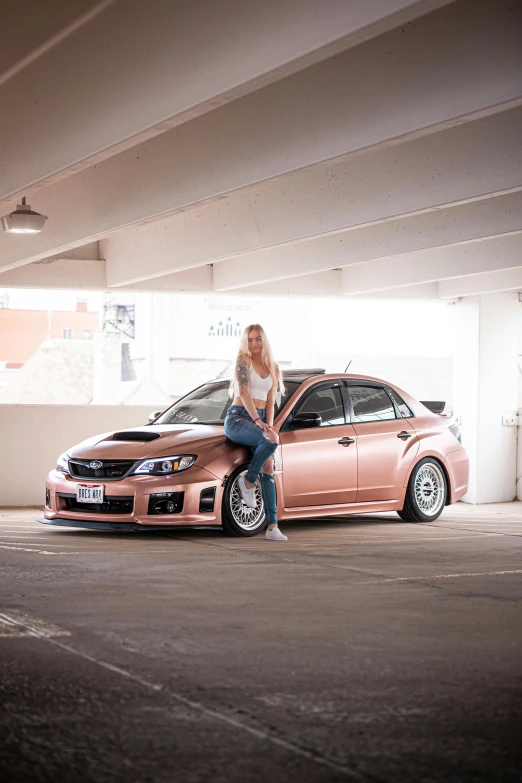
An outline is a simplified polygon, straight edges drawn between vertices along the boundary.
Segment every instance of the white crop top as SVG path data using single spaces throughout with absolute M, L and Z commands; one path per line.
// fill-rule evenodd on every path
M 255 370 L 252 363 L 249 370 L 249 388 L 252 398 L 255 399 L 266 401 L 270 390 L 273 384 L 272 378 L 270 375 L 266 378 L 261 378 Z M 235 396 L 240 396 L 238 382 L 235 380 L 234 389 Z

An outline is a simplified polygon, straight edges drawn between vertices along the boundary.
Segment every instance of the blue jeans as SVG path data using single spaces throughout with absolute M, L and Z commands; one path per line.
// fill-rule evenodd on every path
M 273 474 L 262 472 L 262 468 L 267 460 L 273 456 L 278 444 L 271 441 L 265 436 L 264 430 L 257 426 L 244 406 L 231 405 L 227 413 L 224 425 L 226 436 L 235 443 L 248 447 L 252 452 L 252 460 L 246 475 L 246 480 L 253 484 L 257 481 L 258 476 L 261 475 L 261 487 L 266 516 L 269 525 L 277 525 L 276 496 L 275 482 Z M 266 411 L 262 409 L 256 409 L 259 417 L 263 422 L 266 418 Z

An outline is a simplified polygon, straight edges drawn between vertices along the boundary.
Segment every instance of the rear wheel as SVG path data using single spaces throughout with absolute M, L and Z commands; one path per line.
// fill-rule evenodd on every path
M 222 525 L 224 533 L 228 536 L 254 536 L 265 527 L 266 519 L 262 497 L 260 478 L 256 484 L 256 506 L 253 510 L 243 503 L 238 483 L 238 479 L 241 474 L 245 474 L 247 469 L 243 466 L 235 471 L 228 480 L 223 494 L 222 511 Z
M 441 465 L 434 459 L 429 457 L 421 460 L 415 467 L 410 476 L 403 509 L 397 513 L 404 520 L 411 523 L 418 523 L 434 521 L 440 516 L 446 503 L 447 489 L 446 479 Z

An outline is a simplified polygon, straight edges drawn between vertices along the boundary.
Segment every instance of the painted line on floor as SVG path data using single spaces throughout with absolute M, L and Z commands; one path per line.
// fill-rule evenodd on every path
M 466 521 L 456 520 L 449 522 L 445 525 L 441 525 L 426 523 L 431 527 L 437 527 L 442 529 L 447 528 L 465 528 L 471 526 L 482 528 L 482 527 L 501 528 L 518 528 L 522 527 L 522 523 L 520 521 L 514 522 L 498 522 L 486 521 L 482 522 L 470 520 Z
M 425 575 L 419 576 L 397 577 L 382 578 L 374 580 L 362 581 L 358 581 L 358 585 L 376 584 L 396 582 L 423 581 L 427 581 L 443 579 L 468 578 L 472 577 L 505 575 L 522 574 L 522 569 L 513 569 L 511 570 L 504 570 L 484 572 L 455 573 L 449 574 Z
M 51 555 L 60 554 L 81 554 L 79 553 L 60 553 L 37 549 L 30 549 L 26 547 L 20 546 L 10 545 L 6 545 L 0 544 L 0 549 L 16 551 L 22 551 L 34 553 L 39 554 Z
M 129 555 L 133 556 L 146 554 L 155 555 L 171 555 L 180 552 L 186 553 L 195 551 L 192 547 L 182 550 L 178 548 L 174 549 L 150 550 L 139 548 L 131 550 L 116 549 L 112 550 L 106 549 L 87 549 L 68 551 L 53 551 L 35 548 L 31 549 L 27 548 L 27 546 L 5 545 L 0 544 L 0 549 L 29 552 L 40 555 L 51 556 L 72 556 L 70 555 L 87 556 L 94 555 L 98 556 L 107 555 L 111 556 L 122 555 Z
M 359 783 L 368 783 L 370 779 L 364 774 L 311 750 L 303 748 L 289 740 L 283 738 L 271 731 L 256 728 L 244 722 L 218 710 L 207 707 L 202 703 L 186 697 L 177 692 L 168 690 L 168 697 L 187 707 L 221 723 L 227 724 L 256 738 L 290 752 L 299 757 L 304 758 L 317 764 L 342 773 L 350 779 Z M 35 628 L 32 635 L 38 636 L 54 646 L 118 675 L 142 685 L 148 689 L 157 692 L 164 690 L 164 686 L 149 681 L 129 671 L 86 653 L 48 636 L 41 635 Z
M 492 533 L 474 533 L 464 536 L 454 535 L 447 537 L 440 536 L 427 538 L 400 538 L 394 539 L 388 538 L 384 540 L 380 541 L 373 539 L 365 539 L 346 542 L 345 540 L 333 541 L 329 540 L 320 545 L 315 543 L 301 543 L 290 540 L 288 543 L 284 543 L 285 548 L 312 548 L 329 549 L 340 546 L 350 546 L 365 545 L 386 544 L 421 543 L 425 541 L 450 541 L 461 540 L 480 539 L 493 536 L 498 534 Z M 259 550 L 266 551 L 275 549 L 274 545 L 258 544 L 254 543 L 250 545 L 236 544 L 238 545 L 215 544 L 204 542 L 197 542 L 233 551 L 244 551 Z M 283 543 L 278 546 L 282 547 Z
M 55 543 L 51 541 L 40 541 L 32 543 L 31 540 L 17 540 L 16 541 L 17 537 L 12 537 L 16 539 L 12 541 L 8 540 L 3 540 L 2 543 L 8 545 L 32 546 L 37 547 L 41 547 L 47 545 L 58 548 L 73 548 L 79 546 L 76 544 L 65 544 Z
M 39 618 L 36 618 L 14 609 L 0 612 L 0 637 L 9 636 L 33 636 L 39 638 L 46 638 L 57 636 L 71 636 L 70 632 L 55 625 L 47 622 Z
M 56 640 L 56 636 L 71 635 L 71 632 L 37 618 L 33 618 L 17 610 L 9 610 L 0 614 L 0 636 L 2 636 L 2 625 L 6 628 L 5 636 L 26 635 L 41 639 L 66 652 L 139 684 L 155 692 L 163 691 L 163 685 L 154 683 L 131 672 L 102 659 L 88 654 L 62 642 Z M 295 744 L 290 740 L 285 739 L 268 730 L 259 729 L 216 709 L 208 708 L 200 702 L 187 698 L 176 692 L 169 691 L 168 696 L 179 703 L 212 719 L 231 726 L 255 737 L 315 763 L 343 773 L 353 780 L 362 783 L 369 781 L 367 777 L 348 767 L 329 758 Z
M 474 533 L 482 531 L 478 531 L 476 527 L 475 528 L 467 526 L 461 525 L 456 525 L 455 527 L 447 526 L 442 527 L 435 524 L 426 523 L 426 525 L 432 528 L 448 530 L 454 530 L 458 532 L 465 531 L 467 530 Z M 516 532 L 515 533 L 506 531 L 498 530 L 488 530 L 483 531 L 483 535 L 493 535 L 509 537 L 510 536 L 517 537 L 521 535 L 520 533 Z

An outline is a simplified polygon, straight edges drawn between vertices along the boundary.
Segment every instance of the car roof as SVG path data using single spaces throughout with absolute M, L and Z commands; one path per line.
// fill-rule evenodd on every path
M 325 368 L 305 368 L 301 369 L 286 369 L 282 371 L 283 380 L 301 383 L 318 378 L 322 380 L 333 380 L 340 379 L 370 381 L 397 388 L 394 384 L 386 380 L 377 377 L 358 374 L 351 374 L 342 372 L 336 373 L 326 373 Z M 209 383 L 225 382 L 230 383 L 232 379 L 228 377 L 215 379 Z
M 303 369 L 288 369 L 282 371 L 283 380 L 288 381 L 294 381 L 300 383 L 313 377 L 325 375 L 325 369 L 321 368 L 305 368 Z
M 302 369 L 287 369 L 282 371 L 283 380 L 290 381 L 294 381 L 298 383 L 301 383 L 310 378 L 317 376 L 321 376 L 325 374 L 325 368 L 304 368 Z M 223 377 L 214 379 L 208 383 L 223 383 L 225 382 L 230 383 L 233 378 L 227 377 Z

